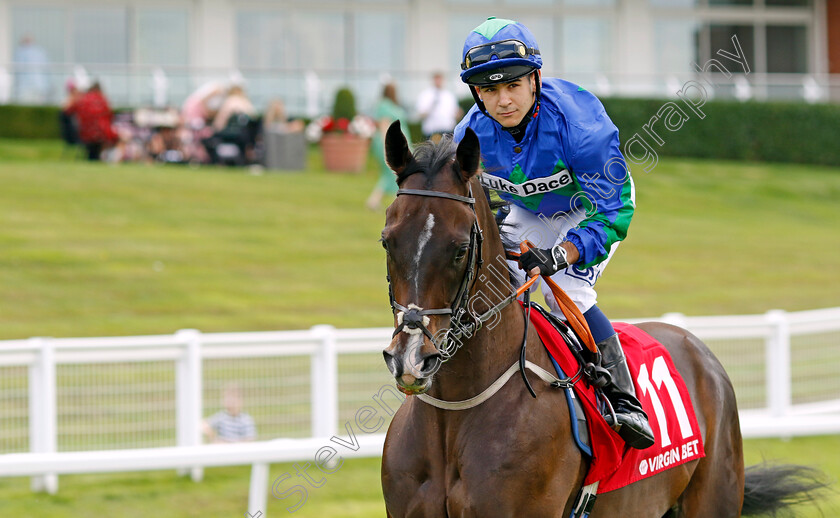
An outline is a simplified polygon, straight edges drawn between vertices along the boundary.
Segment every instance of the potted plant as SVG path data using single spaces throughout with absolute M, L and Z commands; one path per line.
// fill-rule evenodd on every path
M 320 117 L 314 120 L 307 126 L 306 133 L 310 141 L 320 142 L 325 169 L 332 171 L 339 171 L 358 172 L 363 170 L 366 166 L 371 138 L 377 129 L 373 120 L 356 112 L 354 95 L 349 88 L 344 87 L 337 91 L 333 108 L 332 115 Z

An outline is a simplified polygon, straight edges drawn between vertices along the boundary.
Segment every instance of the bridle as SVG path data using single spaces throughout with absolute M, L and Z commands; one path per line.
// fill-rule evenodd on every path
M 406 307 L 395 301 L 389 267 L 387 275 L 390 303 L 398 324 L 391 338 L 406 330 L 410 334 L 422 332 L 433 344 L 441 355 L 441 363 L 448 361 L 456 352 L 461 343 L 460 338 L 465 336 L 469 338 L 488 321 L 496 316 L 501 309 L 514 302 L 518 296 L 525 294 L 526 308 L 530 307 L 527 303 L 530 286 L 539 278 L 533 277 L 521 287 L 481 314 L 474 314 L 469 311 L 468 295 L 476 281 L 478 271 L 483 264 L 482 253 L 483 234 L 478 222 L 478 216 L 475 210 L 475 199 L 472 193 L 472 186 L 468 185 L 468 197 L 440 191 L 409 189 L 399 189 L 396 196 L 411 195 L 449 199 L 470 205 L 475 218 L 472 225 L 466 269 L 456 296 L 450 308 L 430 309 L 422 309 L 411 303 Z M 442 343 L 438 342 L 426 326 L 429 322 L 428 315 L 444 315 L 451 314 L 450 326 L 446 331 Z M 523 345 L 521 360 L 523 367 L 525 362 Z M 528 327 L 526 324 L 523 344 L 526 340 Z
M 398 303 L 394 296 L 389 267 L 387 275 L 390 303 L 398 323 L 392 337 L 395 337 L 407 327 L 410 333 L 417 330 L 427 336 L 441 354 L 442 362 L 447 361 L 456 352 L 447 350 L 448 344 L 452 343 L 452 339 L 462 336 L 466 331 L 475 332 L 478 320 L 467 321 L 471 318 L 468 308 L 468 295 L 476 281 L 478 271 L 482 265 L 482 250 L 483 234 L 478 222 L 478 216 L 475 210 L 475 199 L 472 193 L 472 187 L 468 185 L 469 193 L 465 196 L 439 191 L 412 189 L 399 189 L 395 195 L 412 195 L 448 199 L 468 204 L 475 217 L 471 228 L 466 269 L 457 293 L 449 308 L 423 309 L 411 303 L 407 307 Z M 447 331 L 442 343 L 438 342 L 427 327 L 429 322 L 428 315 L 447 315 L 451 315 L 451 326 Z
M 531 306 L 529 302 L 530 288 L 540 276 L 533 276 L 519 288 L 482 314 L 471 314 L 468 309 L 468 295 L 475 283 L 483 261 L 481 252 L 483 237 L 475 207 L 475 199 L 472 193 L 472 186 L 468 184 L 468 197 L 441 191 L 410 189 L 399 189 L 396 194 L 443 198 L 468 204 L 475 217 L 471 229 L 467 266 L 455 299 L 449 308 L 424 309 L 410 303 L 407 308 L 395 300 L 390 272 L 390 267 L 386 266 L 390 303 L 398 324 L 391 338 L 404 331 L 410 334 L 424 333 L 440 353 L 439 365 L 449 360 L 457 351 L 462 336 L 470 337 L 503 308 L 517 300 L 520 295 L 524 296 L 525 323 L 519 359 L 492 385 L 476 397 L 461 402 L 448 402 L 436 399 L 424 394 L 417 396 L 425 402 L 442 409 L 457 410 L 471 408 L 487 400 L 518 370 L 532 398 L 536 395 L 525 373 L 526 369 L 533 371 L 542 379 L 555 387 L 571 387 L 581 376 L 583 369 L 571 377 L 561 380 L 526 359 L 526 350 Z M 428 328 L 429 320 L 428 315 L 440 315 L 451 314 L 450 327 L 446 330 L 443 342 L 439 344 Z M 576 341 L 573 335 L 565 339 Z

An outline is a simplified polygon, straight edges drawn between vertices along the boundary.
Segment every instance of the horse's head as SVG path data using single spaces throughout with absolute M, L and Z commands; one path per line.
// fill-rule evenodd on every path
M 425 143 L 412 155 L 398 122 L 394 122 L 388 130 L 385 141 L 386 160 L 396 174 L 400 189 L 396 199 L 387 210 L 382 242 L 387 254 L 391 301 L 394 311 L 396 329 L 391 342 L 384 352 L 385 361 L 401 390 L 412 395 L 428 391 L 433 375 L 441 364 L 450 326 L 458 320 L 466 309 L 470 288 L 481 259 L 481 232 L 478 225 L 470 179 L 478 172 L 480 155 L 478 139 L 469 128 L 456 150 L 449 138 L 436 145 Z

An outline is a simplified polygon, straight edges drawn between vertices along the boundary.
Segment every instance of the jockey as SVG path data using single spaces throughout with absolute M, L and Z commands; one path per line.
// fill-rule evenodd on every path
M 511 20 L 490 18 L 470 32 L 463 47 L 461 80 L 468 85 L 476 103 L 455 129 L 455 141 L 461 141 L 468 126 L 477 134 L 481 145 L 484 172 L 479 176 L 482 184 L 510 203 L 508 215 L 502 214 L 518 241 L 529 239 L 536 247 L 520 256 L 519 263 L 528 274 L 550 276 L 578 306 L 587 321 L 613 382 L 603 390 L 613 406 L 617 422 L 607 419 L 629 446 L 643 450 L 655 442 L 646 414 L 635 395 L 634 386 L 617 333 L 597 305 L 594 285 L 627 232 L 635 207 L 633 182 L 619 148 L 618 130 L 607 115 L 599 99 L 575 84 L 556 78 L 541 78 L 542 57 L 533 35 L 525 26 Z M 564 318 L 549 289 L 543 288 L 544 298 L 554 314 Z

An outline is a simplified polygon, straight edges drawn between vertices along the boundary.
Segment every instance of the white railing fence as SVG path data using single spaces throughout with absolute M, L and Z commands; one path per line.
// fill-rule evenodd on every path
M 297 331 L 204 334 L 196 330 L 182 330 L 172 335 L 93 338 L 37 338 L 0 342 L 0 476 L 32 476 L 32 490 L 58 491 L 57 474 L 177 468 L 200 480 L 203 466 L 253 464 L 250 510 L 265 510 L 268 462 L 312 459 L 317 450 L 339 435 L 352 444 L 358 434 L 359 446 L 342 456 L 378 455 L 391 416 L 402 399 L 382 361 L 381 350 L 389 342 L 392 328 L 338 329 L 318 325 L 309 330 Z M 738 396 L 743 435 L 750 437 L 840 433 L 840 308 L 791 313 L 773 311 L 760 315 L 697 317 L 668 314 L 659 319 L 690 329 L 710 346 L 730 374 Z M 244 410 L 253 416 L 258 432 L 257 442 L 246 445 L 202 445 L 201 420 L 221 408 L 221 392 L 234 381 L 243 394 Z

